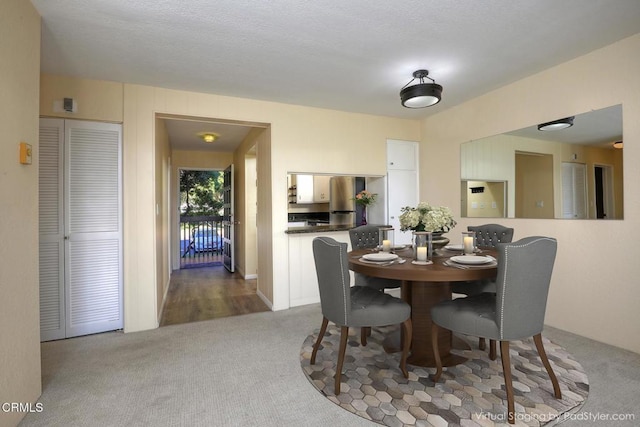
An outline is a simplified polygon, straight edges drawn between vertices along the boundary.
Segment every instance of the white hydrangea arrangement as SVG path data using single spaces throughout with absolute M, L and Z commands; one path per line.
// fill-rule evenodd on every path
M 426 202 L 421 202 L 415 207 L 411 207 L 407 206 L 400 209 L 402 213 L 399 218 L 401 231 L 411 230 L 415 231 L 448 232 L 457 224 L 453 218 L 451 210 L 447 207 L 434 207 Z

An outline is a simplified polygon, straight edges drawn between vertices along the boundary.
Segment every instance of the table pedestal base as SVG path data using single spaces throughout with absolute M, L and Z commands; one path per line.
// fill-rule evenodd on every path
M 450 300 L 452 295 L 449 283 L 437 282 L 415 282 L 404 281 L 402 287 L 402 298 L 412 306 L 412 322 L 413 336 L 419 336 L 420 339 L 412 341 L 411 352 L 407 362 L 413 365 L 427 367 L 436 367 L 432 346 L 432 332 L 431 307 L 442 301 Z M 452 354 L 449 350 L 456 348 L 469 349 L 470 347 L 462 339 L 454 338 L 451 332 L 439 327 L 438 334 L 438 344 L 440 357 L 444 366 L 453 366 L 464 362 L 468 359 L 461 356 Z
M 400 353 L 402 350 L 400 329 L 398 328 L 386 337 L 383 342 L 383 348 L 386 353 Z M 445 367 L 458 365 L 465 362 L 467 359 L 462 356 L 449 353 L 446 355 L 441 356 L 443 364 Z M 436 365 L 433 356 L 423 359 L 414 359 L 412 353 L 408 358 L 408 363 L 416 366 L 431 367 L 435 367 Z M 453 334 L 451 348 L 458 350 L 470 350 L 470 346 L 467 341 Z

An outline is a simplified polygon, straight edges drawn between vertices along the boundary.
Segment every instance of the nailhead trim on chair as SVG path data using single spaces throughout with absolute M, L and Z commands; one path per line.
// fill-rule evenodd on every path
M 520 248 L 528 246 L 541 240 L 553 240 L 548 238 L 540 238 L 521 245 L 513 245 L 509 244 L 505 249 L 505 260 L 504 264 L 505 272 L 504 277 L 507 278 L 507 270 L 509 253 L 509 249 Z M 500 332 L 500 336 L 501 340 L 504 339 L 504 333 L 503 335 L 504 327 L 504 301 L 508 288 L 507 283 L 503 281 L 503 290 L 502 294 L 501 303 Z

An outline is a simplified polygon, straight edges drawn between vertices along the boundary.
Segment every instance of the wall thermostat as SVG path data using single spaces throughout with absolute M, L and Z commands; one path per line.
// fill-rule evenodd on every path
M 20 159 L 20 163 L 23 164 L 28 165 L 32 164 L 32 147 L 31 145 L 24 142 L 21 142 L 19 145 Z

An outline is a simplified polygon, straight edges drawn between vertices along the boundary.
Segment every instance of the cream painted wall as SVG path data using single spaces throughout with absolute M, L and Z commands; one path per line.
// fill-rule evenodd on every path
M 255 147 L 258 139 L 266 130 L 265 128 L 254 127 L 234 153 L 235 177 L 235 217 L 240 223 L 236 226 L 235 259 L 237 270 L 243 277 L 255 277 L 257 272 L 257 163 Z
M 42 74 L 41 79 L 40 104 L 40 115 L 46 116 L 121 123 L 123 119 L 123 84 L 114 82 L 91 80 L 47 74 Z M 74 99 L 77 104 L 77 112 L 73 113 L 61 112 L 54 112 L 54 101 L 62 101 L 65 97 Z
M 155 237 L 156 257 L 156 270 L 157 304 L 156 308 L 158 321 L 159 322 L 161 316 L 164 300 L 169 287 L 170 275 L 171 270 L 169 256 L 170 234 L 170 209 L 169 205 L 170 171 L 170 152 L 169 139 L 164 120 L 156 118 L 155 147 L 155 196 L 156 200 L 155 223 L 156 233 Z
M 274 297 L 273 274 L 274 269 L 273 254 L 273 208 L 272 199 L 273 195 L 272 186 L 272 151 L 271 128 L 269 127 L 256 138 L 256 148 L 257 198 L 257 206 L 256 227 L 258 231 L 257 242 L 258 252 L 260 256 L 257 261 L 257 293 L 270 308 L 274 308 Z M 288 282 L 286 282 L 286 291 L 288 296 Z M 285 293 L 280 288 L 279 293 Z
M 515 229 L 514 239 L 532 235 L 545 235 L 557 238 L 559 245 L 547 309 L 546 324 L 640 353 L 640 312 L 637 307 L 640 296 L 640 288 L 637 284 L 640 273 L 640 266 L 635 259 L 635 247 L 640 226 L 640 192 L 637 187 L 640 180 L 640 168 L 633 166 L 640 162 L 640 93 L 640 79 L 636 78 L 640 65 L 640 34 L 499 89 L 424 120 L 422 124 L 423 135 L 421 147 L 421 200 L 449 206 L 459 215 L 460 144 L 466 142 L 562 117 L 623 103 L 624 161 L 624 220 L 551 220 L 505 219 L 500 222 Z M 467 225 L 480 224 L 477 220 L 461 218 L 456 230 L 465 229 Z M 588 243 L 580 244 L 579 236 L 589 236 Z M 429 162 L 436 154 L 441 161 Z
M 40 17 L 30 2 L 19 0 L 3 0 L 0 4 L 0 119 L 0 197 L 2 204 L 0 227 L 0 286 L 2 293 L 0 305 L 0 404 L 7 402 L 35 403 L 41 392 L 40 334 L 39 316 L 38 231 L 38 110 L 40 54 Z M 16 426 L 25 413 L 0 411 L 0 426 Z M 31 144 L 33 151 L 32 165 L 19 164 L 19 142 Z

